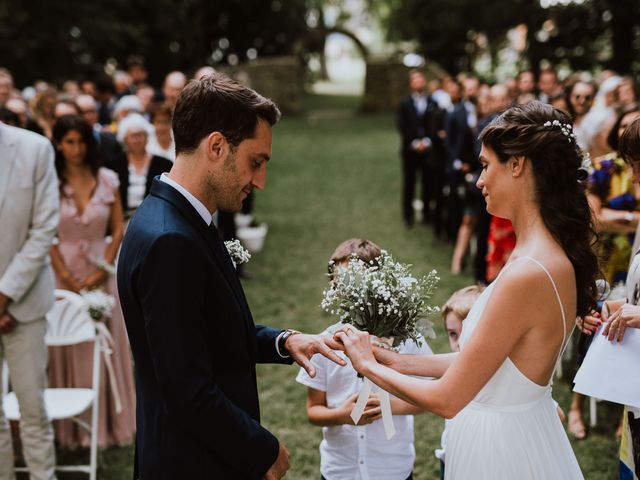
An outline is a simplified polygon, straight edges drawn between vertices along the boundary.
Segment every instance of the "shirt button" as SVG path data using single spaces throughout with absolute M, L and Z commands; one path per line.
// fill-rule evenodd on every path
M 364 461 L 362 460 L 360 460 L 360 464 L 364 464 Z
M 360 438 L 363 439 L 364 439 L 364 435 L 360 435 Z

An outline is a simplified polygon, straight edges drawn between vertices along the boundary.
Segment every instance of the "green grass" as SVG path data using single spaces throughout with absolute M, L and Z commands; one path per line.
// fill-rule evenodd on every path
M 453 291 L 473 282 L 470 276 L 452 276 L 448 273 L 452 247 L 436 240 L 429 229 L 422 227 L 406 230 L 401 222 L 399 142 L 391 114 L 359 116 L 352 113 L 358 102 L 354 98 L 308 96 L 304 103 L 311 115 L 283 119 L 274 129 L 273 158 L 270 163 L 266 190 L 256 195 L 256 218 L 269 224 L 269 233 L 264 251 L 254 256 L 247 268 L 253 277 L 244 284 L 256 322 L 277 327 L 289 327 L 308 332 L 318 332 L 335 321 L 319 309 L 328 258 L 337 244 L 350 237 L 364 237 L 374 241 L 391 252 L 400 260 L 414 264 L 416 274 L 423 274 L 435 267 L 443 278 L 433 302 L 442 304 Z M 319 446 L 322 430 L 307 423 L 305 409 L 306 389 L 294 381 L 298 367 L 259 365 L 258 372 L 263 424 L 285 443 L 292 456 L 292 468 L 286 478 L 303 480 L 319 478 Z M 599 424 L 585 441 L 573 444 L 586 478 L 590 480 L 606 480 L 617 478 L 617 442 L 613 439 L 619 412 L 613 405 L 599 404 Z M 432 452 L 439 444 L 443 419 L 426 413 L 416 418 L 416 450 L 415 479 L 438 479 L 439 465 Z M 100 455 L 101 479 L 131 479 L 132 448 L 104 450 Z M 566 412 L 570 399 L 570 386 L 564 381 L 556 381 L 554 395 Z M 438 338 L 430 343 L 435 352 L 448 352 L 448 342 L 440 324 L 436 321 Z

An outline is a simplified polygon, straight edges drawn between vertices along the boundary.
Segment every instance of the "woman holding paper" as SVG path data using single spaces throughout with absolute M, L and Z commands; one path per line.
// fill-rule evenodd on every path
M 595 277 L 598 270 L 597 258 L 591 249 L 593 224 L 581 181 L 587 178 L 582 166 L 582 156 L 565 113 L 538 101 L 510 108 L 485 128 L 480 137 L 483 145 L 480 157 L 483 169 L 477 184 L 485 197 L 489 213 L 512 221 L 518 242 L 509 262 L 498 277 L 482 294 L 467 317 L 460 339 L 461 353 L 418 357 L 373 349 L 367 334 L 348 326 L 341 329 L 334 337 L 350 357 L 353 367 L 380 387 L 412 404 L 447 418 L 457 417 L 448 439 L 446 479 L 579 479 L 583 477 L 551 398 L 550 380 L 576 315 L 585 315 L 595 303 Z M 432 382 L 413 378 L 408 375 L 440 377 Z
M 633 256 L 627 279 L 627 301 L 605 302 L 603 309 L 602 316 L 606 323 L 602 333 L 612 342 L 622 342 L 627 328 L 640 328 L 640 250 Z M 640 478 L 640 404 L 635 405 L 625 405 L 620 451 L 620 478 Z M 640 119 L 636 119 L 625 131 L 620 139 L 620 152 L 625 161 L 631 165 L 633 170 L 633 183 L 640 184 Z M 639 365 L 633 365 L 635 371 Z

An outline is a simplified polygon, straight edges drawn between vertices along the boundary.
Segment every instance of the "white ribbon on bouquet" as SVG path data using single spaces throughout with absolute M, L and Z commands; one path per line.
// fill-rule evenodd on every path
M 387 439 L 390 440 L 394 436 L 396 432 L 392 417 L 389 393 L 378 386 L 373 384 L 369 379 L 365 377 L 355 405 L 350 415 L 355 424 L 357 425 L 363 413 L 370 395 L 374 387 L 377 389 L 379 396 L 383 423 Z M 380 346 L 385 346 L 390 348 L 394 338 L 383 338 L 371 337 L 373 343 Z
M 389 393 L 381 388 L 376 386 L 379 392 L 380 403 L 383 423 L 387 439 L 391 439 L 396 433 L 391 410 Z M 374 385 L 369 379 L 365 377 L 359 395 L 358 399 L 350 415 L 355 424 L 357 425 L 362 415 Z

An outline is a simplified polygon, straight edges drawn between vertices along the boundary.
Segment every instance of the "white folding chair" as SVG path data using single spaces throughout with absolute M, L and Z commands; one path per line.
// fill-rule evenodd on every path
M 48 326 L 45 342 L 48 346 L 61 346 L 72 345 L 84 342 L 94 342 L 92 378 L 92 388 L 47 388 L 44 393 L 45 404 L 49 417 L 53 420 L 71 419 L 91 434 L 89 465 L 67 465 L 55 467 L 59 471 L 71 471 L 88 473 L 90 480 L 96 480 L 97 462 L 97 435 L 99 403 L 100 368 L 101 330 L 88 314 L 86 307 L 80 295 L 66 290 L 55 290 L 56 302 L 50 312 L 46 315 Z M 18 401 L 14 391 L 4 395 L 3 404 L 6 417 L 10 420 L 20 420 L 20 414 Z M 91 425 L 80 419 L 79 415 L 88 410 L 92 407 Z M 16 471 L 26 471 L 26 468 L 16 468 Z

